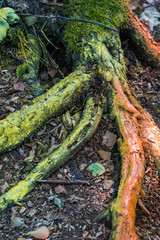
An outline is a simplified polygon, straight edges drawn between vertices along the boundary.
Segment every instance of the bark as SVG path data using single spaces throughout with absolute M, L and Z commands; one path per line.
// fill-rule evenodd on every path
M 89 87 L 90 83 L 91 83 L 90 79 L 90 75 L 77 70 L 77 71 L 72 73 L 52 88 L 46 93 L 40 96 L 33 101 L 33 104 L 21 110 L 9 115 L 5 119 L 0 121 L 0 152 L 8 151 L 14 148 L 20 144 L 30 136 L 35 133 L 38 129 L 50 119 L 58 114 L 63 113 L 68 108 L 72 106 L 79 99 L 81 95 L 84 96 Z

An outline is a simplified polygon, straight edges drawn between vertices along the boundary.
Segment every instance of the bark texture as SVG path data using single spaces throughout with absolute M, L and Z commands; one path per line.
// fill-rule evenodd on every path
M 76 71 L 71 74 L 56 85 L 46 93 L 37 98 L 33 102 L 33 104 L 25 108 L 10 115 L 5 119 L 0 121 L 0 152 L 8 151 L 14 148 L 21 143 L 26 139 L 33 134 L 45 123 L 54 116 L 58 114 L 63 113 L 66 109 L 70 107 L 79 99 L 81 95 L 85 95 L 88 89 L 91 82 L 90 79 L 90 75 L 86 74 L 81 71 Z

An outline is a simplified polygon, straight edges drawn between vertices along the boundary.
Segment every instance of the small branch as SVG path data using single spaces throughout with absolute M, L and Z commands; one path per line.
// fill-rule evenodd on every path
M 56 16 L 50 16 L 38 15 L 22 14 L 16 14 L 19 16 L 33 16 L 38 18 L 42 18 L 53 19 L 51 18 L 57 19 L 61 19 L 67 21 L 79 21 L 89 23 L 96 24 L 106 28 L 110 30 L 112 30 L 118 32 L 118 30 L 114 28 L 98 22 L 96 21 L 89 20 L 77 18 L 69 18 L 58 15 Z
M 148 216 L 151 221 L 151 214 L 148 210 L 144 205 L 141 199 L 139 197 L 138 201 L 137 201 L 139 206 L 143 212 L 147 215 L 148 215 Z
M 63 19 L 67 21 L 78 21 L 90 23 L 95 24 L 97 24 L 111 30 L 118 32 L 118 30 L 112 27 L 110 27 L 104 24 L 100 23 L 96 21 L 94 21 L 83 19 L 76 18 L 74 19 L 64 17 L 57 15 L 56 18 L 59 19 Z
M 90 184 L 89 181 L 83 180 L 75 180 L 61 179 L 50 179 L 46 180 L 38 180 L 35 182 L 39 183 L 54 184 L 85 184 L 89 185 Z

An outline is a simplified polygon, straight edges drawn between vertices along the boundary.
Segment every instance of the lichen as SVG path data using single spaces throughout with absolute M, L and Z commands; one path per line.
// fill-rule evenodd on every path
M 65 0 L 66 4 L 66 8 L 65 13 L 66 14 L 71 18 L 79 18 L 89 20 L 96 21 L 114 28 L 119 28 L 126 23 L 127 19 L 128 12 L 125 6 L 125 0 L 107 0 L 109 1 L 103 0 L 99 1 L 93 0 Z M 85 38 L 90 33 L 94 31 L 98 34 L 105 35 L 107 35 L 108 31 L 112 31 L 105 28 L 96 24 L 86 23 L 78 21 L 68 21 L 65 31 L 65 39 L 67 40 L 69 49 L 70 50 L 74 52 L 79 51 L 81 47 L 81 45 L 80 41 L 82 37 Z

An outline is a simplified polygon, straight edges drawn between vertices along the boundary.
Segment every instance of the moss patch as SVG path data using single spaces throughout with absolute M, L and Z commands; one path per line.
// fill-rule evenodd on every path
M 125 6 L 125 4 L 124 0 L 100 0 L 102 1 L 91 0 L 85 1 L 87 0 L 65 0 L 66 4 L 66 8 L 65 13 L 66 14 L 70 16 L 70 18 L 79 18 L 83 19 L 96 21 L 104 24 L 114 28 L 118 28 L 125 24 L 127 20 L 127 14 L 128 12 Z M 67 24 L 65 32 L 65 38 L 68 42 L 69 48 L 69 50 L 76 52 L 80 48 L 81 44 L 80 45 L 80 40 L 83 35 L 83 38 L 93 31 L 97 33 L 99 33 L 103 35 L 107 35 L 108 31 L 112 31 L 96 24 L 86 23 L 78 21 L 69 21 Z

